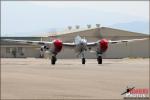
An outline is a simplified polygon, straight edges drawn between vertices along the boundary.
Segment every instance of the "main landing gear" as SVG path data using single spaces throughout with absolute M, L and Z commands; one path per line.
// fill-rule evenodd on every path
M 51 60 L 51 64 L 54 65 L 55 64 L 57 60 L 56 56 L 52 56 Z
M 81 52 L 82 64 L 85 64 L 86 60 L 85 61 L 85 56 L 84 51 Z
M 102 56 L 98 56 L 97 60 L 98 62 L 98 64 L 102 64 Z
M 98 64 L 102 64 L 102 52 L 98 52 L 97 50 L 97 60 Z
M 85 58 L 82 58 L 82 64 L 85 64 Z

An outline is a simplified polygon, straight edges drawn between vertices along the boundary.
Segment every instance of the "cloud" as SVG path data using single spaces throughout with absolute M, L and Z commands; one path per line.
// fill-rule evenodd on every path
M 40 1 L 34 2 L 34 1 L 31 3 L 39 6 L 46 6 L 50 8 L 75 8 L 88 9 L 86 10 L 91 9 L 100 11 L 111 12 L 118 13 L 135 17 L 142 18 L 146 20 L 150 19 L 149 18 L 149 1 L 85 1 L 87 2 L 83 1 L 52 1 L 44 2 Z
M 19 34 L 23 33 L 40 32 L 42 32 L 37 30 L 42 30 L 50 28 L 59 28 L 65 27 L 69 25 L 75 25 L 77 24 L 82 26 L 86 26 L 86 24 L 95 24 L 99 23 L 103 26 L 111 25 L 119 23 L 125 23 L 136 21 L 142 21 L 149 22 L 149 5 L 148 1 L 12 1 L 2 1 L 1 18 L 2 22 L 1 24 L 2 34 L 8 33 L 7 34 L 15 33 Z

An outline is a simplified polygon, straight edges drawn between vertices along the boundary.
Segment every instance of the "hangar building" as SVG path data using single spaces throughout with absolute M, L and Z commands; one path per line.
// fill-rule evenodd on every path
M 110 44 L 106 53 L 104 53 L 103 57 L 106 58 L 116 58 L 135 57 L 149 57 L 149 35 L 144 34 L 140 33 L 132 32 L 116 29 L 105 27 L 102 27 L 98 28 L 81 29 L 66 31 L 56 34 L 52 34 L 50 33 L 45 36 L 27 37 L 0 37 L 3 39 L 7 38 L 11 39 L 26 40 L 35 40 L 39 41 L 42 40 L 46 41 L 50 41 L 54 38 L 58 38 L 62 40 L 64 42 L 73 42 L 75 37 L 78 35 L 82 36 L 80 37 L 84 37 L 90 42 L 97 41 L 103 38 L 105 38 L 109 40 L 120 40 L 125 39 L 123 40 L 133 39 L 148 38 L 147 40 L 137 41 L 128 43 Z M 21 44 L 13 43 L 1 42 L 1 57 L 7 58 L 10 57 L 32 57 L 36 57 L 36 58 L 40 57 L 40 47 L 31 45 Z M 61 52 L 58 54 L 58 58 L 76 58 L 76 56 L 73 49 L 63 48 Z M 86 52 L 86 58 L 96 58 L 96 53 L 94 52 Z M 15 55 L 13 54 L 16 53 Z

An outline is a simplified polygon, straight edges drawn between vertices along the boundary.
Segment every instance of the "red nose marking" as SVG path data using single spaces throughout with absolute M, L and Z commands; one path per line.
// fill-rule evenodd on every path
M 55 40 L 54 40 L 55 52 L 57 52 L 57 53 L 61 51 L 62 47 L 62 41 L 58 39 L 57 39 Z
M 108 46 L 108 40 L 104 39 L 100 40 L 99 44 L 100 42 L 100 48 L 102 52 L 105 52 L 107 50 Z

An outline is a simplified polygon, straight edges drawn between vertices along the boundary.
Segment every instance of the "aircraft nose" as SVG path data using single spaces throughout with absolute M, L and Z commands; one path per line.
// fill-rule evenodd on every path
M 82 43 L 81 41 L 81 45 L 84 45 L 83 41 Z
M 81 45 L 86 45 L 86 41 L 84 40 L 82 40 L 81 43 Z

